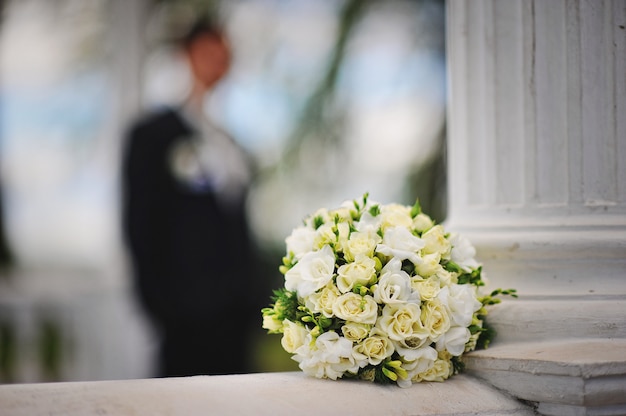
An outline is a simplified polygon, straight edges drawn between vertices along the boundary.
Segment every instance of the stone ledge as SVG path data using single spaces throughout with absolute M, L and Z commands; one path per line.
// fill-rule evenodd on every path
M 494 416 L 499 415 L 528 416 L 536 414 L 530 408 L 479 380 L 465 374 L 455 376 L 443 383 L 421 383 L 405 389 L 394 386 L 381 386 L 361 381 L 336 381 L 315 379 L 298 372 L 285 372 L 219 376 L 202 376 L 178 378 L 9 385 L 0 386 L 0 400 L 3 416 L 29 416 L 37 414 L 55 414 L 88 416 L 105 414 L 126 415 L 142 414 L 175 416 L 180 415 L 190 416 L 211 414 L 238 415 L 349 415 L 426 415 L 464 416 L 475 415 Z
M 500 343 L 485 350 L 477 351 L 467 354 L 464 358 L 468 372 L 486 381 L 493 386 L 521 399 L 537 403 L 539 412 L 546 415 L 626 415 L 626 339 L 561 339 L 561 340 L 532 343 Z

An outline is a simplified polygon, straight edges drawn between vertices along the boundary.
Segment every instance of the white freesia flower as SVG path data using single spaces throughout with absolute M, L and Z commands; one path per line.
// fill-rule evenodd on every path
M 315 225 L 318 220 L 322 223 L 327 223 L 331 221 L 331 218 L 327 209 L 325 208 L 320 208 L 314 213 L 308 217 L 305 221 L 305 225 L 315 230 Z
M 378 230 L 381 225 L 381 215 L 375 216 L 372 215 L 368 212 L 364 212 L 361 216 L 359 222 L 355 224 L 356 229 L 360 232 L 369 235 L 373 236 L 377 235 Z
M 312 252 L 316 231 L 309 227 L 303 226 L 296 228 L 292 231 L 291 235 L 286 238 L 286 245 L 287 253 L 293 253 L 296 260 L 300 260 L 307 252 Z
M 451 244 L 451 260 L 455 263 L 460 266 L 462 270 L 468 273 L 480 266 L 479 263 L 475 260 L 476 250 L 467 238 L 456 233 L 451 233 L 449 240 Z
M 328 378 L 334 380 L 342 377 L 347 371 L 356 374 L 359 367 L 352 353 L 352 342 L 340 336 L 334 331 L 330 331 L 322 334 L 313 342 L 311 334 L 309 334 L 303 345 L 296 350 L 293 359 L 299 363 L 299 367 L 307 374 L 319 378 Z
M 424 246 L 425 242 L 417 236 L 413 235 L 409 229 L 405 227 L 391 227 L 386 230 L 384 234 L 382 243 L 377 246 L 376 251 L 387 256 L 403 260 L 407 259 L 414 264 L 418 264 L 422 261 L 418 253 Z
M 267 315 L 267 314 L 263 316 L 262 328 L 268 330 L 269 333 L 280 333 L 283 328 L 283 322 L 275 318 L 275 315 Z
M 468 327 L 472 321 L 473 314 L 482 307 L 481 302 L 476 298 L 475 287 L 471 285 L 466 285 L 452 284 L 443 288 L 438 294 L 438 298 L 449 310 L 452 323 L 459 326 Z
M 393 257 L 381 271 L 381 276 L 377 284 L 372 287 L 374 291 L 374 298 L 377 303 L 385 304 L 402 303 L 411 301 L 417 303 L 420 299 L 419 292 L 412 290 L 410 277 L 406 272 L 401 269 L 402 265 L 401 261 Z
M 460 326 L 453 326 L 439 338 L 436 345 L 438 350 L 446 350 L 454 356 L 459 356 L 465 351 L 465 344 L 469 341 L 471 334 L 468 328 Z
M 404 362 L 402 367 L 407 370 L 408 376 L 404 379 L 398 379 L 397 384 L 403 388 L 411 386 L 413 380 L 417 375 L 426 371 L 433 367 L 435 361 L 438 355 L 436 350 L 429 346 L 424 346 L 414 350 L 412 350 L 412 360 Z
M 285 289 L 297 292 L 299 296 L 304 297 L 308 296 L 326 285 L 333 278 L 335 263 L 335 255 L 330 246 L 324 246 L 321 250 L 307 253 L 302 258 L 299 262 L 285 273 Z

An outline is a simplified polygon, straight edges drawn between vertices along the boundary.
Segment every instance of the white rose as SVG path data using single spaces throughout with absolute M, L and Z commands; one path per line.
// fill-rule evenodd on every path
M 373 324 L 376 322 L 378 311 L 378 305 L 373 298 L 369 295 L 362 296 L 352 292 L 348 292 L 338 297 L 333 305 L 333 311 L 334 315 L 341 319 L 348 321 L 366 324 Z
M 426 302 L 421 308 L 421 320 L 423 324 L 429 332 L 429 337 L 434 343 L 445 333 L 450 329 L 450 318 L 446 308 L 438 299 L 434 299 Z
M 426 214 L 420 213 L 413 219 L 412 228 L 421 233 L 422 233 L 428 230 L 433 227 L 434 223 L 432 219 Z
M 384 234 L 382 243 L 377 246 L 376 251 L 390 257 L 395 257 L 401 260 L 409 259 L 413 264 L 417 264 L 421 263 L 421 259 L 418 253 L 424 246 L 424 241 L 412 234 L 408 228 L 402 227 L 391 227 L 386 230 Z
M 335 380 L 343 376 L 345 372 L 350 372 L 354 374 L 358 372 L 359 367 L 352 353 L 352 342 L 340 336 L 332 330 L 319 335 L 313 344 L 311 334 L 309 334 L 303 345 L 297 349 L 295 354 L 292 358 L 299 363 L 299 367 L 308 375 L 320 378 L 327 378 Z
M 313 245 L 316 232 L 311 228 L 302 226 L 304 227 L 299 227 L 293 230 L 290 236 L 285 239 L 287 251 L 288 254 L 293 253 L 295 258 L 299 260 L 307 253 L 313 251 Z
M 324 246 L 321 250 L 308 253 L 297 263 L 289 270 L 285 273 L 285 289 L 297 292 L 299 296 L 304 297 L 308 296 L 326 285 L 333 278 L 335 263 L 335 255 L 332 249 L 328 246 Z
M 376 263 L 372 258 L 364 256 L 360 256 L 353 262 L 342 265 L 338 268 L 336 282 L 338 289 L 343 293 L 349 292 L 358 284 L 363 285 L 367 285 L 376 279 Z
M 402 263 L 398 258 L 392 258 L 381 271 L 381 276 L 377 284 L 372 287 L 375 301 L 378 303 L 392 304 L 391 303 L 420 302 L 419 293 L 413 291 L 411 285 L 411 279 L 409 275 L 401 269 Z
M 380 236 L 374 233 L 358 232 L 352 232 L 343 246 L 344 254 L 346 261 L 354 261 L 356 257 L 362 256 L 373 257 L 376 246 L 381 240 Z
M 306 336 L 308 335 L 307 329 L 302 325 L 285 319 L 283 322 L 283 336 L 281 340 L 281 344 L 285 351 L 292 354 L 300 347 L 304 344 Z
M 425 244 L 421 253 L 426 254 L 439 253 L 442 258 L 448 258 L 450 254 L 451 246 L 450 242 L 446 239 L 444 231 L 442 225 L 436 225 L 422 235 L 422 239 L 424 240 Z
M 482 304 L 476 297 L 475 290 L 475 286 L 467 284 L 450 284 L 452 285 L 442 288 L 437 297 L 449 310 L 452 323 L 460 326 L 467 327 L 471 324 L 474 312 L 481 308 Z
M 440 337 L 436 344 L 437 350 L 447 350 L 451 355 L 460 356 L 465 350 L 465 344 L 469 341 L 471 334 L 469 330 L 465 327 L 455 326 L 450 328 L 447 332 Z
M 363 364 L 362 367 L 367 364 L 376 365 L 380 364 L 385 359 L 393 354 L 394 348 L 392 343 L 385 334 L 381 331 L 374 328 L 371 335 L 353 347 L 353 352 L 355 359 Z
M 479 264 L 475 259 L 476 251 L 468 239 L 456 233 L 451 233 L 450 237 L 451 249 L 451 260 L 455 263 L 460 266 L 463 271 L 470 272 L 480 266 Z
M 388 304 L 383 308 L 382 315 L 377 322 L 376 326 L 383 330 L 393 341 L 402 341 L 410 339 L 413 346 L 418 342 L 412 339 L 425 340 L 429 334 L 428 330 L 424 327 L 421 321 L 421 311 L 419 305 L 411 303 L 399 304 Z
M 311 294 L 305 298 L 305 306 L 314 313 L 320 313 L 329 318 L 333 317 L 332 307 L 335 301 L 341 294 L 336 286 L 330 280 L 321 290 Z
M 381 227 L 385 230 L 390 227 L 403 227 L 408 228 L 412 227 L 413 221 L 411 217 L 411 207 L 398 204 L 388 204 L 380 207 Z

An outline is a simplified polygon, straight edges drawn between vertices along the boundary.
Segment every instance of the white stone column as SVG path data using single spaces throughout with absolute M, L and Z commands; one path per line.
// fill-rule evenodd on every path
M 472 235 L 486 264 L 486 272 L 496 285 L 516 286 L 523 296 L 548 296 L 626 295 L 626 29 L 626 3 L 622 1 L 497 1 L 481 0 L 468 2 L 452 0 L 449 4 L 449 154 L 450 200 L 449 225 Z
M 495 308 L 491 319 L 499 334 L 490 352 L 480 352 L 468 363 L 478 374 L 519 397 L 540 403 L 539 410 L 546 414 L 584 414 L 590 408 L 602 415 L 607 405 L 626 411 L 626 266 L 626 3 L 622 0 L 554 0 L 546 1 L 448 0 L 449 135 L 448 140 L 449 189 L 448 229 L 462 231 L 476 246 L 491 287 L 517 288 L 521 296 Z M 554 367 L 528 364 L 540 354 L 544 364 L 549 363 Z M 558 373 L 574 361 L 568 375 Z M 490 368 L 482 358 L 495 358 Z M 538 373 L 553 377 L 549 383 Z M 610 376 L 614 384 L 601 377 Z

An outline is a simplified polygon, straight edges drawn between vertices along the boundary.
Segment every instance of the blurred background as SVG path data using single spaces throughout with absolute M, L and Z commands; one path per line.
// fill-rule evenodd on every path
M 122 137 L 130 120 L 147 108 L 180 102 L 187 92 L 190 77 L 179 55 L 164 41 L 198 13 L 209 10 L 222 16 L 235 54 L 231 72 L 205 104 L 206 111 L 251 154 L 260 170 L 247 205 L 256 241 L 262 255 L 268 304 L 272 289 L 282 286 L 283 276 L 277 271 L 284 253 L 284 238 L 310 213 L 321 207 L 333 208 L 368 191 L 372 200 L 412 204 L 419 198 L 425 212 L 441 222 L 446 216 L 445 139 L 445 5 L 443 0 L 0 0 L 0 383 L 147 378 L 154 364 L 155 337 L 131 294 L 126 254 L 121 242 L 118 184 Z M 280 346 L 279 337 L 262 331 L 260 313 L 256 360 L 258 371 L 283 371 L 297 368 Z

